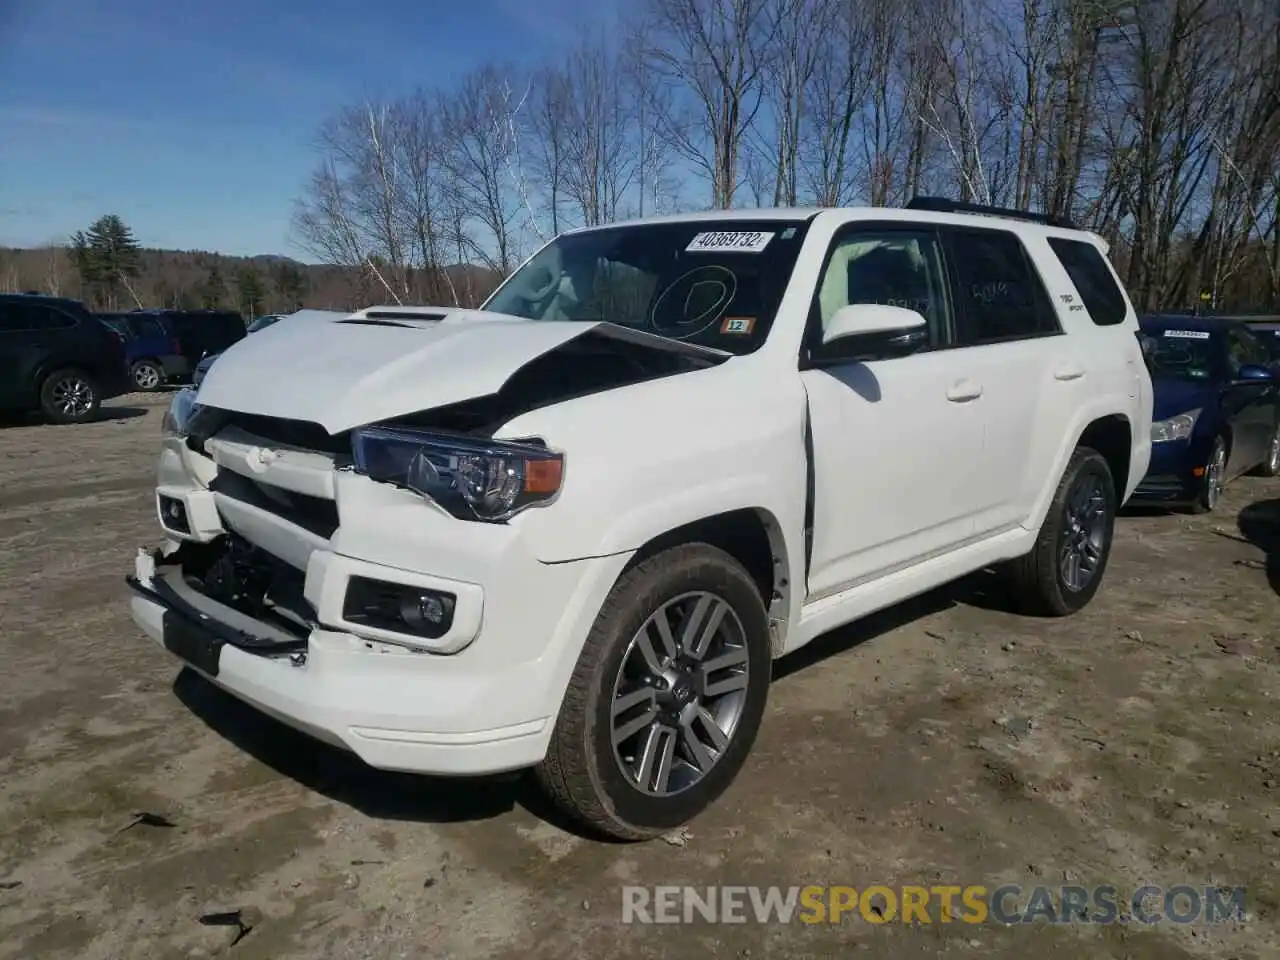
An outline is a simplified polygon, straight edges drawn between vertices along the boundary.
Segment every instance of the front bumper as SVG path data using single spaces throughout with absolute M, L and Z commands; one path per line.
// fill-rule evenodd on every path
M 440 514 L 418 498 L 350 474 L 333 474 L 342 525 L 329 539 L 208 487 L 207 478 L 218 469 L 177 441 L 166 441 L 157 494 L 182 503 L 187 531 L 165 527 L 171 541 L 168 554 L 139 554 L 132 583 L 132 618 L 147 635 L 223 689 L 265 713 L 320 740 L 349 750 L 379 769 L 446 775 L 484 774 L 528 767 L 543 759 L 568 678 L 601 604 L 628 559 L 628 554 L 553 564 L 542 564 L 523 547 L 517 525 L 468 524 Z M 183 584 L 180 542 L 211 543 L 229 531 L 304 574 L 310 623 L 288 634 Z M 441 653 L 409 648 L 394 634 L 345 619 L 342 601 L 354 576 L 445 591 L 457 597 L 452 627 L 436 643 Z M 215 661 L 192 649 L 191 622 L 220 635 Z M 191 467 L 204 467 L 204 482 Z
M 1152 453 L 1148 470 L 1138 485 L 1131 499 L 1133 503 L 1161 504 L 1172 505 L 1191 503 L 1199 496 L 1205 468 L 1204 460 L 1208 456 L 1200 457 L 1198 447 L 1192 447 L 1192 441 L 1188 439 L 1152 445 Z

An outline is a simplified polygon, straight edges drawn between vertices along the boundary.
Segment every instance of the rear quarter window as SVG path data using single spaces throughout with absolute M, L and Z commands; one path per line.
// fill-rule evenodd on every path
M 1126 300 L 1100 250 L 1091 243 L 1052 236 L 1048 243 L 1072 281 L 1094 323 L 1101 326 L 1117 325 L 1123 322 L 1127 313 Z

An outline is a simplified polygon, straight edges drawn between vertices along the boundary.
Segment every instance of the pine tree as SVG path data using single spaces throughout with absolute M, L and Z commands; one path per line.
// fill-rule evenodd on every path
M 139 275 L 141 264 L 140 249 L 131 230 L 118 215 L 110 214 L 101 217 L 92 224 L 87 231 L 78 231 L 71 237 L 71 254 L 73 263 L 92 300 L 99 305 L 104 305 L 109 309 L 115 309 L 118 302 L 118 293 L 121 286 L 128 287 L 128 279 Z
M 261 309 L 266 296 L 265 286 L 257 270 L 252 266 L 245 266 L 239 272 L 237 279 L 237 290 L 239 297 L 240 310 L 248 320 L 257 316 Z
M 216 264 L 210 267 L 206 278 L 199 292 L 201 306 L 205 309 L 216 309 L 220 308 L 226 295 L 226 287 L 221 272 Z

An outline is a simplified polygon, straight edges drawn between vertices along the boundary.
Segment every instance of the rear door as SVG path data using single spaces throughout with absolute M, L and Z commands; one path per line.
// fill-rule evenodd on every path
M 957 364 L 980 390 L 983 430 L 982 457 L 968 469 L 975 472 L 974 482 L 981 499 L 975 506 L 975 536 L 987 537 L 1016 526 L 1030 514 L 1052 465 L 1047 461 L 1057 454 L 1077 397 L 1086 387 L 1063 362 L 1064 335 L 1049 295 L 1018 234 L 1001 228 L 941 227 L 945 239 L 957 325 L 954 351 Z

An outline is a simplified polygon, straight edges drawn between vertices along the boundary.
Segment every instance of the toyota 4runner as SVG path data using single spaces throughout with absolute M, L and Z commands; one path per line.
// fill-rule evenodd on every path
M 137 556 L 131 612 L 142 630 L 208 679 L 264 712 L 383 769 L 462 776 L 535 767 L 542 786 L 569 813 L 608 836 L 641 840 L 679 826 L 712 803 L 742 769 L 764 712 L 773 661 L 829 630 L 979 569 L 1002 568 L 1026 606 L 1058 617 L 1078 611 L 1096 594 L 1108 562 L 1115 514 L 1149 466 L 1152 395 L 1133 310 L 1096 236 L 1042 216 L 921 198 L 904 208 L 728 211 L 643 220 L 564 233 L 531 256 L 479 309 L 375 307 L 315 326 L 281 323 L 227 349 L 197 393 L 179 393 L 166 417 L 155 504 L 166 544 Z

